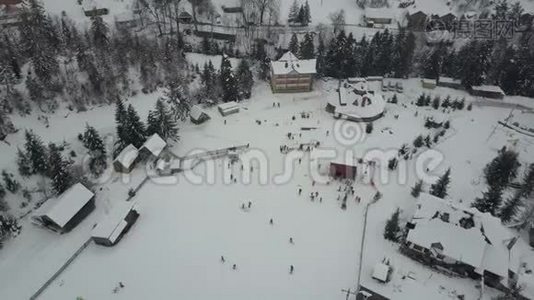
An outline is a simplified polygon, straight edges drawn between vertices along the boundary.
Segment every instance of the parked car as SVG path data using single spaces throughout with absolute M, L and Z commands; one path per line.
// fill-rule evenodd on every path
M 403 93 L 404 89 L 403 88 L 403 84 L 401 82 L 397 82 L 396 85 L 396 91 L 399 93 Z
M 396 91 L 396 84 L 392 81 L 390 81 L 388 86 L 388 90 L 393 92 Z
M 383 81 L 382 84 L 382 89 L 381 87 L 382 92 L 386 92 L 388 91 L 388 87 L 389 83 L 387 81 Z

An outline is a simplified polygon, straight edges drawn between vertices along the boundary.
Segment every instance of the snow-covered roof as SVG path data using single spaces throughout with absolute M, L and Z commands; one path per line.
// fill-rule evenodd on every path
M 346 80 L 350 83 L 366 82 L 367 80 L 366 78 L 362 77 L 351 77 Z
M 422 81 L 423 83 L 427 84 L 431 84 L 435 85 L 436 83 L 436 79 L 423 78 Z
M 454 79 L 450 77 L 440 77 L 439 80 L 440 83 L 458 84 L 461 84 L 461 80 L 457 79 Z
M 48 200 L 47 202 L 53 201 L 45 207 L 49 209 L 45 212 L 37 212 L 42 216 L 46 216 L 60 227 L 65 226 L 80 210 L 84 206 L 93 198 L 94 194 L 81 183 L 77 183 L 64 192 L 57 198 Z
M 387 265 L 383 263 L 379 263 L 374 266 L 372 277 L 376 279 L 381 281 L 386 282 L 388 278 L 389 269 L 390 269 L 389 265 Z
M 123 167 L 128 168 L 132 165 L 137 158 L 139 153 L 137 148 L 131 144 L 130 144 L 120 152 L 120 154 L 116 157 L 114 161 L 119 162 Z
M 513 247 L 509 253 L 508 246 L 512 239 L 512 235 L 508 228 L 502 225 L 501 221 L 488 213 L 484 214 L 472 208 L 461 208 L 447 201 L 422 192 L 417 203 L 417 210 L 411 222 L 415 224 L 415 228 L 409 230 L 406 240 L 428 249 L 433 249 L 438 253 L 470 265 L 476 268 L 478 272 L 485 270 L 506 278 L 509 270 L 516 270 L 519 265 L 518 258 Z
M 200 119 L 203 114 L 205 114 L 205 113 L 199 105 L 195 105 L 191 107 L 190 113 L 190 117 L 196 120 Z
M 482 236 L 479 228 L 474 227 L 467 229 L 449 224 L 439 219 L 432 219 L 422 224 L 418 224 L 414 229 L 410 229 L 406 240 L 413 243 L 428 249 L 433 249 L 435 245 L 440 244 L 443 249 L 438 253 L 478 268 L 482 264 L 482 260 L 486 244 Z
M 218 105 L 218 108 L 222 110 L 230 110 L 234 109 L 239 106 L 238 105 L 237 102 L 233 101 L 224 103 Z
M 121 202 L 123 203 L 117 203 L 110 212 L 101 219 L 91 233 L 92 237 L 108 239 L 113 243 L 120 234 L 124 228 L 128 224 L 124 220 L 132 208 L 133 207 L 131 203 Z
M 352 86 L 349 86 L 349 88 L 341 87 L 339 93 L 339 98 L 336 99 L 337 95 L 329 98 L 329 103 L 335 107 L 335 113 L 338 113 L 359 118 L 371 118 L 381 114 L 385 111 L 386 102 L 381 94 L 372 94 L 368 93 L 361 95 L 355 93 Z M 365 102 L 365 106 L 361 106 L 363 102 Z
M 480 86 L 473 86 L 472 89 L 473 91 L 488 92 L 499 93 L 503 95 L 505 95 L 504 91 L 498 86 L 494 85 L 482 85 Z
M 292 73 L 305 74 L 316 74 L 316 59 L 303 60 L 299 60 L 295 55 L 288 51 L 277 61 L 271 62 L 272 70 L 275 75 L 283 75 Z
M 159 155 L 166 146 L 168 144 L 156 133 L 155 133 L 143 144 L 142 148 L 146 149 L 155 156 L 159 156 Z

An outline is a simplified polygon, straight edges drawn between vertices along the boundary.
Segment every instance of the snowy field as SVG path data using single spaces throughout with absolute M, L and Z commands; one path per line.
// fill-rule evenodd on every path
M 181 140 L 171 150 L 180 156 L 195 150 L 209 150 L 250 143 L 250 150 L 240 158 L 244 161 L 252 161 L 251 183 L 245 183 L 249 166 L 241 170 L 239 164 L 229 168 L 225 160 L 209 161 L 196 167 L 193 172 L 170 178 L 154 178 L 141 188 L 134 199 L 139 208 L 140 218 L 117 247 L 107 248 L 92 244 L 53 282 L 40 299 L 186 299 L 346 299 L 341 290 L 355 287 L 364 208 L 378 189 L 384 196 L 369 208 L 362 274 L 363 285 L 393 299 L 454 299 L 461 294 L 467 299 L 478 299 L 477 283 L 468 279 L 452 278 L 436 272 L 400 254 L 397 245 L 383 240 L 385 221 L 398 206 L 405 222 L 416 208 L 409 191 L 415 180 L 415 158 L 407 162 L 405 177 L 398 171 L 389 174 L 388 183 L 379 179 L 380 173 L 375 174 L 375 186 L 359 181 L 354 184 L 355 196 L 362 197 L 360 203 L 349 197 L 346 210 L 341 209 L 338 189 L 345 185 L 334 180 L 328 184 L 314 183 L 311 178 L 316 170 L 325 174 L 328 159 L 318 160 L 312 156 L 324 150 L 333 150 L 339 157 L 352 150 L 357 157 L 395 153 L 403 143 L 411 144 L 416 136 L 433 132 L 423 126 L 426 117 L 432 116 L 437 120 L 450 120 L 451 126 L 446 135 L 433 149 L 442 154 L 442 163 L 428 171 L 428 176 L 438 176 L 451 166 L 452 180 L 449 190 L 450 200 L 466 206 L 485 189 L 481 176 L 483 167 L 496 155 L 498 149 L 505 145 L 519 152 L 521 162 L 527 162 L 534 152 L 534 139 L 497 125 L 509 115 L 514 103 L 533 105 L 524 98 L 507 97 L 501 106 L 485 105 L 482 99 L 473 99 L 464 92 L 445 88 L 422 90 L 418 79 L 402 80 L 406 92 L 399 96 L 399 104 L 386 104 L 386 117 L 374 122 L 374 131 L 359 138 L 348 145 L 337 131 L 334 118 L 324 110 L 328 94 L 334 92 L 335 81 L 317 81 L 314 93 L 273 95 L 266 84 L 256 84 L 252 99 L 241 104 L 241 113 L 222 118 L 214 107 L 208 110 L 211 120 L 199 126 L 187 122 L 180 125 Z M 23 229 L 20 236 L 6 244 L 0 253 L 0 299 L 28 299 L 89 237 L 92 228 L 115 204 L 126 200 L 128 188 L 137 186 L 146 175 L 144 166 L 139 166 L 127 179 L 115 173 L 96 189 L 96 210 L 69 234 L 57 235 L 31 225 L 28 217 L 22 220 Z M 44 127 L 33 117 L 12 120 L 20 127 L 32 128 L 46 141 L 67 141 L 80 148 L 75 136 L 89 123 L 105 134 L 114 132 L 113 108 L 101 107 L 76 115 L 61 110 L 49 118 L 50 127 Z M 444 112 L 412 105 L 422 92 L 455 98 L 466 97 L 467 103 L 474 102 L 473 110 Z M 280 145 L 290 146 L 319 140 L 319 148 L 289 163 L 280 152 Z M 386 257 L 394 268 L 392 281 L 384 286 L 371 279 L 373 265 Z M 137 96 L 129 100 L 144 118 L 159 95 Z M 2 166 L 15 164 L 10 159 L 22 137 L 20 133 L 7 138 L 13 146 L 1 145 Z M 523 257 L 530 267 L 534 267 L 533 251 L 523 247 Z M 487 288 L 483 299 L 498 295 L 497 291 Z M 238 179 L 238 183 L 227 183 L 230 174 Z M 532 275 L 523 275 L 522 280 L 534 282 Z M 318 127 L 314 130 L 302 131 L 301 127 Z M 296 136 L 294 140 L 287 139 L 288 131 Z M 319 195 L 312 201 L 309 194 L 315 192 Z M 385 92 L 385 99 L 392 97 L 392 92 Z M 278 174 L 290 174 L 281 180 Z M 280 102 L 280 108 L 273 106 L 273 102 Z M 308 114 L 310 118 L 302 118 L 300 113 Z M 295 170 L 283 173 L 293 165 Z M 290 265 L 296 269 L 289 275 Z M 260 178 L 267 173 L 267 182 Z

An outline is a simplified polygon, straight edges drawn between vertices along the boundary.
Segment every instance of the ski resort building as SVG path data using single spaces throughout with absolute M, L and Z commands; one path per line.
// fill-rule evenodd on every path
M 121 152 L 115 159 L 113 163 L 114 171 L 122 173 L 130 173 L 133 169 L 138 161 L 139 157 L 139 152 L 137 148 L 131 144 L 121 151 Z
M 488 213 L 484 214 L 475 209 L 458 207 L 431 195 L 422 193 L 417 204 L 417 209 L 412 219 L 407 225 L 408 230 L 404 244 L 401 248 L 403 253 L 421 262 L 440 269 L 467 276 L 477 280 L 483 278 L 487 285 L 503 290 L 507 290 L 510 282 L 515 280 L 520 261 L 513 248 L 515 239 L 509 230 L 503 226 L 500 220 Z
M 49 199 L 38 209 L 32 219 L 32 223 L 42 226 L 59 233 L 65 233 L 69 231 L 79 224 L 83 219 L 93 211 L 95 207 L 94 194 L 81 183 L 77 183 L 64 192 L 59 197 Z
M 359 82 L 355 84 L 350 84 L 346 83 L 340 87 L 338 93 L 333 93 L 329 95 L 325 109 L 329 112 L 333 114 L 334 118 L 339 119 L 344 119 L 356 122 L 372 122 L 384 116 L 386 103 L 382 95 L 372 92 L 367 91 L 367 84 L 363 82 Z
M 470 94 L 474 96 L 476 96 L 494 99 L 503 99 L 505 95 L 504 91 L 498 86 L 492 85 L 483 85 L 479 86 L 473 86 L 470 90 Z
M 278 61 L 271 62 L 271 88 L 274 93 L 301 92 L 308 92 L 312 90 L 313 82 L 313 78 L 316 73 L 316 59 L 303 60 L 299 60 L 295 55 L 290 52 L 286 52 Z
M 139 214 L 135 208 L 133 208 L 131 204 L 121 203 L 117 203 L 113 210 L 99 222 L 92 232 L 92 238 L 96 244 L 110 247 L 118 243 L 123 236 L 127 233 L 139 217 Z
M 149 137 L 143 145 L 139 150 L 139 155 L 141 159 L 154 159 L 160 156 L 160 154 L 164 151 L 167 146 L 167 143 L 156 133 Z

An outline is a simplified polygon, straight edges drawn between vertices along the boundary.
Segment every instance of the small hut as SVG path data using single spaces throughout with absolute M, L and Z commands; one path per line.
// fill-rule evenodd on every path
M 110 211 L 110 213 L 102 219 L 92 231 L 92 238 L 96 244 L 110 247 L 119 242 L 122 237 L 126 234 L 139 217 L 139 214 L 135 208 L 128 204 L 117 204 L 117 207 Z
M 138 161 L 139 157 L 139 152 L 137 148 L 131 144 L 124 148 L 120 153 L 115 159 L 113 163 L 114 168 L 116 172 L 123 173 L 130 173 L 133 169 Z
M 204 112 L 200 106 L 196 105 L 193 105 L 190 111 L 190 118 L 191 122 L 198 125 L 199 124 L 201 124 L 209 120 L 210 118 L 208 114 Z
M 222 116 L 227 116 L 231 114 L 237 113 L 239 112 L 239 108 L 238 104 L 234 101 L 229 102 L 223 103 L 218 105 L 218 109 Z
M 139 156 L 143 159 L 158 158 L 162 152 L 167 146 L 167 143 L 156 133 L 147 139 L 147 140 L 140 149 L 139 152 Z

